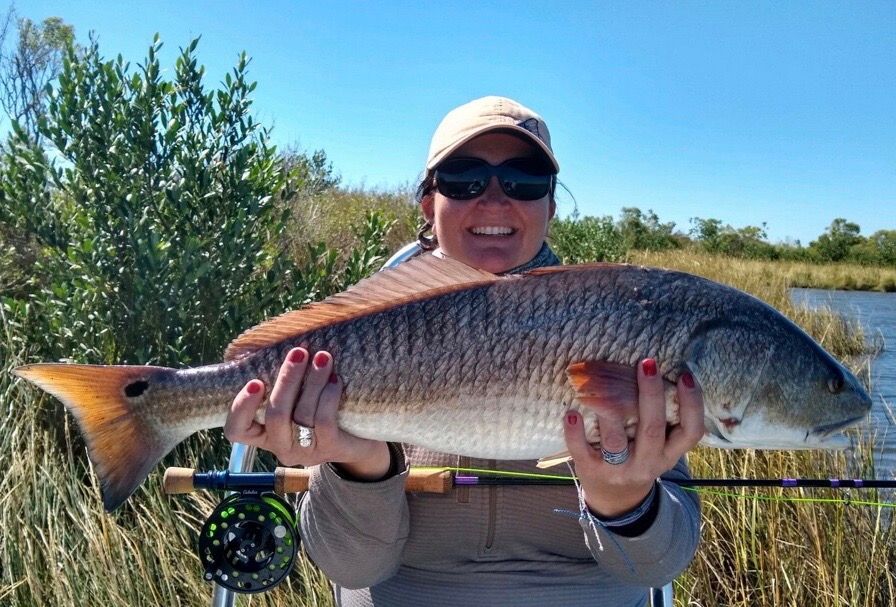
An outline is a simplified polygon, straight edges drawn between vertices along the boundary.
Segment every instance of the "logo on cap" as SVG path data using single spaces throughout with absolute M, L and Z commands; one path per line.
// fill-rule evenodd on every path
M 539 131 L 539 126 L 537 118 L 530 118 L 517 123 L 517 126 L 523 128 L 542 140 L 545 140 Z

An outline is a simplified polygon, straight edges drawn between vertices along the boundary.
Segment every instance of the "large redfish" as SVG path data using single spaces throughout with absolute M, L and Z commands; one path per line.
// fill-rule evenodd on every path
M 233 397 L 251 378 L 260 378 L 270 387 L 288 350 L 297 345 L 331 352 L 345 387 L 338 424 L 352 434 L 373 439 L 412 443 L 439 451 L 493 459 L 537 459 L 565 449 L 561 415 L 570 408 L 582 411 L 592 442 L 599 442 L 594 406 L 626 416 L 631 433 L 637 420 L 635 365 L 644 357 L 654 357 L 667 384 L 667 422 L 679 422 L 673 383 L 688 369 L 703 388 L 707 444 L 720 447 L 799 448 L 842 446 L 839 430 L 864 418 L 872 402 L 856 378 L 793 323 L 766 304 L 738 290 L 686 273 L 624 265 L 598 264 L 537 269 L 521 275 L 499 277 L 450 260 L 426 256 L 382 272 L 331 298 L 267 321 L 238 337 L 227 349 L 224 363 L 180 370 L 159 367 L 35 364 L 14 371 L 60 399 L 77 419 L 102 486 L 105 507 L 112 510 L 123 502 L 173 446 L 200 429 L 222 426 Z

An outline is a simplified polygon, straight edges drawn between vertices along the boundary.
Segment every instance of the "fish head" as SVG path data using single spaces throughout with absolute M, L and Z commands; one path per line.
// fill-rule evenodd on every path
M 725 319 L 705 324 L 693 337 L 686 364 L 697 378 L 703 390 L 706 434 L 703 443 L 718 447 L 783 449 L 842 448 L 850 442 L 840 431 L 865 419 L 871 408 L 871 399 L 858 379 L 797 326 L 778 313 L 763 318 Z

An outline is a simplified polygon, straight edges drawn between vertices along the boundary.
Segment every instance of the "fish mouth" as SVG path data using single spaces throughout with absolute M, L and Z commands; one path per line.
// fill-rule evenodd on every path
M 719 425 L 720 422 L 712 416 L 705 416 L 704 426 L 706 433 L 711 435 L 726 443 L 732 443 L 732 441 L 724 434 Z
M 828 438 L 837 433 L 862 421 L 865 417 L 865 415 L 859 415 L 845 420 L 817 426 L 811 430 L 810 435 L 823 439 Z

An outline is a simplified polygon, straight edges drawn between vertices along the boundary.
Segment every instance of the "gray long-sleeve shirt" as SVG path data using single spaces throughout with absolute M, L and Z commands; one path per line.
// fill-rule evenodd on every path
M 671 483 L 658 483 L 656 519 L 641 535 L 627 538 L 600 527 L 594 527 L 586 521 L 554 510 L 577 513 L 579 509 L 575 488 L 566 486 L 518 486 L 458 487 L 445 494 L 404 494 L 405 472 L 376 483 L 355 482 L 341 478 L 330 465 L 322 465 L 313 471 L 310 486 L 301 503 L 301 532 L 307 553 L 333 582 L 337 603 L 346 607 L 375 606 L 511 605 L 594 606 L 644 605 L 648 588 L 662 586 L 676 577 L 691 561 L 699 539 L 700 514 L 696 496 Z M 407 446 L 406 460 L 416 466 L 459 466 L 535 472 L 534 462 L 472 460 Z M 689 476 L 683 459 L 665 478 Z

